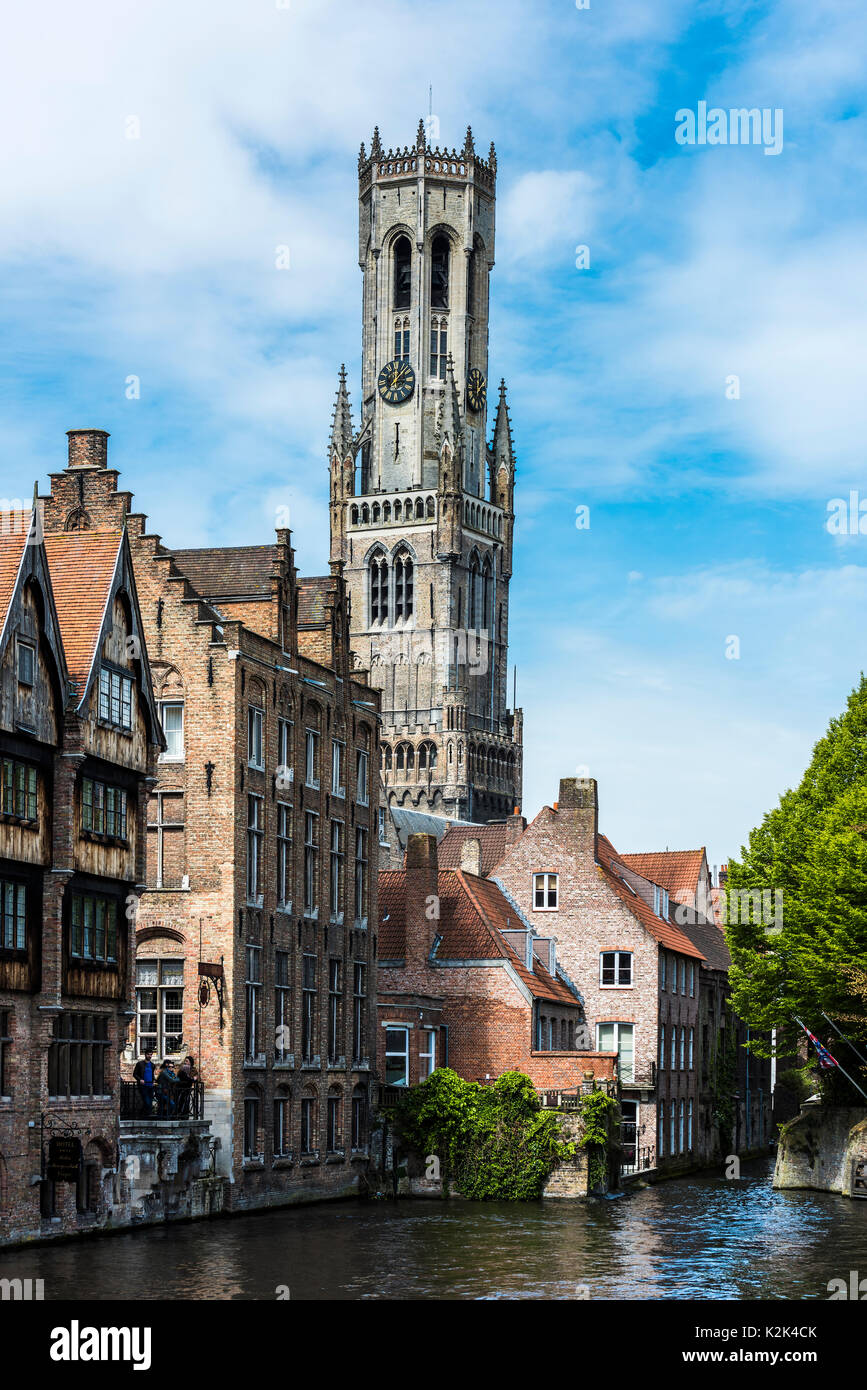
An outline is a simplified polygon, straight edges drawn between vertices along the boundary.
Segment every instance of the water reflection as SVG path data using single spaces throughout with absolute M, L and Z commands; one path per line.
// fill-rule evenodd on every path
M 288 1286 L 292 1299 L 573 1299 L 582 1283 L 594 1299 L 826 1299 L 828 1280 L 867 1266 L 867 1204 L 811 1192 L 773 1192 L 769 1163 L 745 1165 L 746 1178 L 734 1183 L 715 1173 L 667 1183 L 617 1199 L 587 1203 L 479 1204 L 420 1202 L 335 1204 L 148 1230 L 83 1242 L 9 1252 L 0 1257 L 0 1277 L 44 1278 L 46 1298 L 274 1300 L 278 1286 Z

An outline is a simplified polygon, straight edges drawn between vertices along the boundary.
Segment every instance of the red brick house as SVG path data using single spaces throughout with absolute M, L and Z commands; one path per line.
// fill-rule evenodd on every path
M 553 940 L 532 927 L 522 911 L 497 884 L 465 869 L 439 869 L 436 837 L 417 833 L 409 837 L 405 869 L 380 874 L 380 921 L 378 969 L 379 1073 L 387 1084 L 403 1086 L 423 1081 L 436 1066 L 448 1065 L 468 1080 L 485 1081 L 513 1068 L 526 1072 L 540 1089 L 579 1087 L 586 1072 L 612 1078 L 615 1057 L 578 1050 L 585 1020 L 582 999 L 559 965 Z
M 147 1044 L 161 1057 L 193 1055 L 204 1089 L 204 1115 L 218 1144 L 217 1171 L 228 1178 L 226 1206 L 236 1209 L 355 1191 L 367 1163 L 369 1089 L 373 1070 L 375 999 L 377 692 L 372 692 L 350 654 L 346 595 L 339 564 L 326 576 L 299 580 L 288 530 L 278 530 L 272 545 L 171 550 L 148 528 L 107 462 L 103 446 L 81 476 L 68 470 L 52 479 L 56 514 L 75 508 L 89 528 L 105 516 L 129 541 L 166 747 L 158 760 L 141 847 L 146 854 L 139 880 L 147 886 L 138 912 L 127 1062 L 128 1073 Z
M 118 520 L 97 511 L 84 522 L 80 498 L 105 435 L 96 431 L 69 431 L 68 497 L 56 488 L 30 512 L 4 513 L 0 525 L 0 1083 L 0 1240 L 33 1239 L 100 1227 L 111 1218 L 119 1142 L 119 1056 L 128 1032 L 135 953 L 135 906 L 145 878 L 145 818 L 149 779 L 163 740 L 153 694 L 128 536 Z M 62 1177 L 51 1161 L 58 1139 L 66 1143 L 72 1158 Z
M 593 780 L 564 779 L 558 801 L 525 826 L 519 815 L 504 823 L 475 827 L 481 865 L 537 929 L 555 939 L 558 958 L 584 1000 L 588 1034 L 584 1045 L 617 1050 L 622 1096 L 624 1148 L 641 1163 L 675 1170 L 715 1156 L 720 1144 L 714 1074 L 724 1038 L 745 1040 L 745 1030 L 727 1007 L 728 954 L 722 933 L 694 905 L 711 901 L 705 850 L 621 856 L 598 828 L 597 787 Z M 738 1055 L 741 1080 L 733 1097 L 735 1122 L 730 1141 L 738 1153 L 767 1144 L 769 1084 L 759 1063 Z M 466 827 L 448 829 L 440 845 L 440 859 L 450 863 L 473 843 Z

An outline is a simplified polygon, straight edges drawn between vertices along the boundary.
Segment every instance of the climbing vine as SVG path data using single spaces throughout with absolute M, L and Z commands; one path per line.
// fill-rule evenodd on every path
M 575 1145 L 561 1138 L 561 1119 L 555 1112 L 543 1110 L 530 1078 L 519 1072 L 506 1072 L 490 1087 L 465 1081 L 449 1068 L 437 1068 L 426 1081 L 402 1095 L 394 1116 L 403 1143 L 422 1157 L 437 1156 L 445 1189 L 452 1184 L 462 1195 L 473 1200 L 527 1200 L 539 1197 L 544 1183 L 556 1161 L 574 1156 Z
M 588 1152 L 588 1184 L 591 1191 L 597 1188 L 607 1186 L 608 1170 L 606 1151 L 608 1140 L 608 1117 L 617 1105 L 617 1101 L 601 1090 L 595 1090 L 581 1098 L 579 1109 L 583 1125 L 583 1135 L 580 1143 Z

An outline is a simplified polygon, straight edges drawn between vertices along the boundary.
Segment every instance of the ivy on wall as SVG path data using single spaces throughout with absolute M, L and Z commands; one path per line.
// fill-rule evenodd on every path
M 402 1096 L 394 1114 L 402 1142 L 422 1156 L 437 1155 L 445 1190 L 452 1186 L 470 1200 L 531 1200 L 540 1197 L 543 1185 L 556 1161 L 573 1157 L 576 1145 L 561 1138 L 561 1120 L 556 1112 L 542 1109 L 531 1079 L 518 1071 L 504 1073 L 491 1087 L 465 1081 L 449 1068 L 437 1068 L 428 1079 Z

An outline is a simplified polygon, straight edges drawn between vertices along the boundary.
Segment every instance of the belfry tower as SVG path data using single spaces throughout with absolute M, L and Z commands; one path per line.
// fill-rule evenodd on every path
M 488 340 L 489 276 L 494 263 L 496 155 L 492 144 L 487 161 L 476 154 L 469 128 L 461 151 L 429 148 L 422 121 L 413 147 L 385 153 L 375 129 L 369 156 L 362 145 L 359 160 L 359 262 L 363 275 L 363 347 L 360 426 L 354 427 L 345 373 L 341 368 L 329 447 L 331 560 L 342 563 L 350 594 L 352 649 L 382 693 L 382 784 L 387 802 L 453 818 L 483 821 L 511 814 L 521 801 L 522 713 L 507 709 L 508 611 L 513 542 L 515 461 L 504 384 L 500 386 L 492 439 L 488 444 Z

